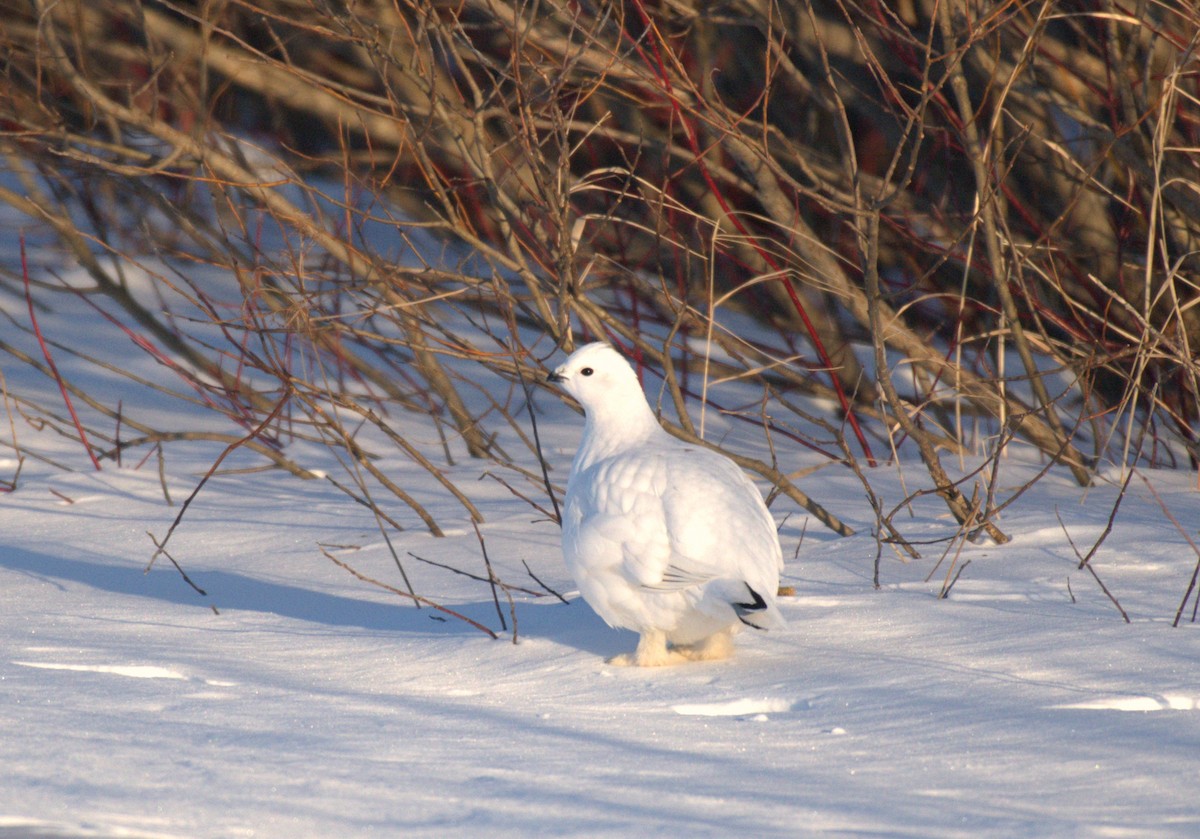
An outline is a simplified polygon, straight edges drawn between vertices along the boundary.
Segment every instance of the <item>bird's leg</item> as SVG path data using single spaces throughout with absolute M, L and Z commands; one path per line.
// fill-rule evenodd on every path
M 692 661 L 706 661 L 727 659 L 733 655 L 734 649 L 731 627 L 718 632 L 699 642 L 693 644 L 677 647 L 677 652 Z
M 641 634 L 636 650 L 632 653 L 621 654 L 608 659 L 607 663 L 619 666 L 633 666 L 650 667 L 677 664 L 687 660 L 686 656 L 679 652 L 668 648 L 665 633 L 657 630 L 648 630 Z

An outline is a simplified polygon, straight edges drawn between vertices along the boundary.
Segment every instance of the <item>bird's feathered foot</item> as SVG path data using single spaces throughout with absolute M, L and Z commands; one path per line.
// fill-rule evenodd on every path
M 674 665 L 689 661 L 688 657 L 679 651 L 668 648 L 665 633 L 658 631 L 647 631 L 641 635 L 636 650 L 631 653 L 620 654 L 607 660 L 608 664 L 619 666 L 629 666 L 652 667 Z
M 728 659 L 734 654 L 734 646 L 732 638 L 732 629 L 724 629 L 697 643 L 688 645 L 681 645 L 675 648 L 677 652 L 690 661 L 711 661 Z
M 668 647 L 664 633 L 656 631 L 649 631 L 641 635 L 637 648 L 634 652 L 617 655 L 607 660 L 610 665 L 650 667 L 675 665 L 687 662 L 724 660 L 730 658 L 734 651 L 731 628 L 716 633 L 701 641 L 693 644 Z

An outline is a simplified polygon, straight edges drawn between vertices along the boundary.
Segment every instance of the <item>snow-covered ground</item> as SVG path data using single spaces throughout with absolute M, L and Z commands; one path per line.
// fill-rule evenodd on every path
M 1002 522 L 1013 543 L 966 545 L 952 571 L 965 567 L 946 600 L 937 599 L 954 556 L 936 566 L 941 545 L 908 564 L 885 552 L 879 591 L 873 587 L 872 516 L 856 479 L 829 466 L 801 484 L 860 532 L 843 540 L 809 522 L 795 508 L 784 524 L 786 631 L 741 635 L 735 660 L 648 671 L 611 667 L 603 659 L 633 646 L 633 635 L 608 629 L 574 594 L 559 555 L 557 527 L 483 473 L 490 465 L 463 459 L 445 471 L 481 508 L 487 554 L 502 581 L 529 589 L 494 603 L 489 586 L 415 557 L 486 575 L 479 541 L 459 506 L 423 470 L 399 455 L 383 462 L 389 476 L 424 503 L 449 534 L 435 540 L 398 504 L 395 516 L 413 527 L 390 538 L 416 591 L 497 631 L 499 640 L 432 608 L 419 609 L 335 565 L 322 550 L 367 576 L 403 588 L 399 572 L 372 516 L 329 483 L 266 472 L 219 474 L 204 487 L 171 539 L 169 551 L 205 596 L 190 587 L 165 556 L 145 570 L 159 540 L 221 447 L 181 443 L 165 449 L 166 502 L 155 458 L 94 471 L 79 445 L 13 414 L 0 435 L 0 481 L 19 475 L 0 507 L 0 836 L 338 837 L 361 836 L 1198 836 L 1200 830 L 1200 634 L 1190 622 L 1171 625 L 1197 556 L 1163 514 L 1160 499 L 1194 539 L 1200 518 L 1193 473 L 1145 470 L 1159 498 L 1136 476 L 1093 566 L 1133 621 L 1128 625 L 1070 549 L 1059 516 L 1083 552 L 1101 535 L 1117 495 L 1117 474 L 1087 491 L 1052 473 L 1007 510 Z M 541 435 L 561 480 L 580 432 L 579 417 L 544 395 Z M 54 404 L 54 383 L 5 359 L 5 389 Z M 909 536 L 952 532 L 932 500 L 903 521 Z M 869 476 L 893 504 L 904 495 L 896 469 L 884 466 Z M 1009 491 L 1035 474 L 1016 453 L 1001 482 Z M 161 428 L 187 406 L 165 401 L 148 408 Z M 819 462 L 795 451 L 789 469 Z M 921 470 L 910 465 L 904 476 L 911 490 Z M 68 329 L 46 312 L 46 331 Z M 300 450 L 298 460 L 320 460 L 320 451 Z M 534 577 L 572 602 L 545 594 Z

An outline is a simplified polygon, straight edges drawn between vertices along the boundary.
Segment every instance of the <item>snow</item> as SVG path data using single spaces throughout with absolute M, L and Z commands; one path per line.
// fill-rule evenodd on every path
M 1133 621 L 1127 624 L 1072 552 L 1062 525 L 1084 552 L 1100 537 L 1117 497 L 1119 473 L 1084 491 L 1053 471 L 1004 513 L 1011 545 L 970 544 L 938 564 L 940 545 L 908 563 L 885 551 L 876 591 L 871 513 L 856 478 L 827 467 L 805 481 L 820 501 L 859 529 L 841 540 L 778 500 L 774 512 L 783 525 L 786 630 L 740 635 L 734 660 L 650 670 L 607 666 L 604 657 L 633 648 L 634 636 L 607 628 L 574 593 L 560 556 L 558 527 L 482 473 L 495 466 L 462 458 L 444 471 L 485 513 L 480 532 L 501 580 L 540 593 L 527 569 L 570 601 L 518 591 L 494 604 L 489 586 L 415 557 L 486 575 L 478 540 L 460 505 L 422 469 L 397 453 L 385 470 L 425 505 L 449 534 L 435 540 L 402 507 L 394 512 L 410 529 L 388 535 L 416 591 L 497 631 L 495 640 L 460 620 L 361 581 L 323 556 L 323 550 L 369 577 L 404 588 L 375 520 L 328 481 L 232 470 L 209 480 L 172 536 L 168 551 L 205 595 L 189 586 L 165 556 L 149 561 L 187 497 L 223 447 L 195 442 L 166 446 L 167 504 L 154 457 L 94 471 L 79 444 L 16 416 L 0 436 L 0 480 L 12 478 L 24 453 L 16 490 L 0 496 L 0 837 L 615 836 L 1200 836 L 1200 635 L 1189 621 L 1170 626 L 1197 557 L 1162 512 L 1160 500 L 1195 538 L 1200 511 L 1191 473 L 1144 470 L 1158 497 L 1136 477 L 1093 566 Z M 562 481 L 580 432 L 580 419 L 547 395 L 540 397 L 542 439 Z M 53 405 L 55 385 L 6 358 L 5 389 Z M 920 466 L 871 470 L 872 485 L 893 503 L 920 482 Z M 915 506 L 904 532 L 935 535 L 952 531 L 933 498 Z M 200 424 L 184 402 L 151 401 L 155 423 Z M 1037 472 L 1017 454 L 1004 467 L 1008 492 Z M 299 442 L 288 454 L 333 476 L 339 468 Z M 949 573 L 961 569 L 947 599 L 936 598 Z M 67 375 L 83 375 L 80 361 L 61 357 Z M 797 451 L 795 469 L 820 462 Z M 76 340 L 93 334 L 73 321 Z M 155 364 L 133 359 L 148 377 Z M 64 326 L 45 313 L 47 331 Z

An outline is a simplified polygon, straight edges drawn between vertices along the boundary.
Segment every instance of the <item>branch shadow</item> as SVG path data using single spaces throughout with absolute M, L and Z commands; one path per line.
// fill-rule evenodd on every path
M 366 630 L 374 632 L 461 635 L 479 635 L 479 630 L 460 620 L 428 608 L 418 609 L 398 599 L 394 602 L 361 599 L 216 569 L 189 571 L 189 577 L 208 595 L 201 595 L 187 585 L 176 570 L 158 565 L 145 573 L 142 566 L 98 556 L 94 560 L 58 556 L 20 549 L 0 550 L 0 569 L 28 575 L 68 592 L 73 584 L 121 595 L 146 598 L 184 607 L 262 613 L 331 627 Z M 517 602 L 518 631 L 521 637 L 539 637 L 595 655 L 607 657 L 634 646 L 633 634 L 612 630 L 579 599 L 566 604 L 548 599 Z M 453 610 L 494 629 L 504 639 L 494 603 L 489 599 L 475 602 L 448 604 Z

